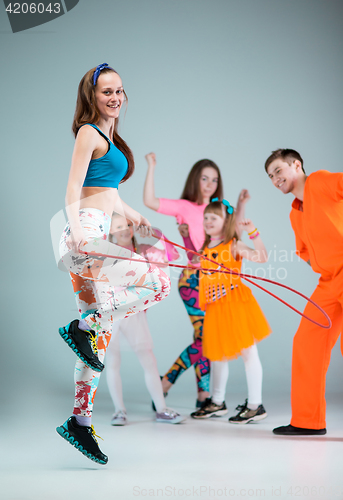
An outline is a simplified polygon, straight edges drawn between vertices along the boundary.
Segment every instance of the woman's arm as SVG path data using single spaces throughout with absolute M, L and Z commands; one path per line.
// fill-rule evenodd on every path
M 156 157 L 155 153 L 150 153 L 145 156 L 148 164 L 148 168 L 143 192 L 143 201 L 145 205 L 153 210 L 158 211 L 160 203 L 158 198 L 155 195 L 154 178 L 154 174 L 156 163 Z
M 151 236 L 152 230 L 150 222 L 138 212 L 124 202 L 118 195 L 116 203 L 114 207 L 114 211 L 120 214 L 125 216 L 125 217 L 133 222 L 134 229 L 135 231 L 139 230 L 140 234 L 144 237 L 145 236 Z
M 118 206 L 116 203 L 115 210 L 116 212 L 121 213 L 123 210 L 124 214 L 123 215 L 128 219 L 132 221 L 134 225 L 140 225 L 140 220 L 142 219 L 142 215 L 124 202 L 118 195 L 118 202 L 117 200 Z
M 268 258 L 268 254 L 264 244 L 261 238 L 255 231 L 251 236 L 255 236 L 251 241 L 252 241 L 255 249 L 249 248 L 246 244 L 239 240 L 235 244 L 232 248 L 232 253 L 235 259 L 240 258 L 245 258 L 248 260 L 259 263 L 263 263 L 267 262 Z M 256 229 L 254 225 L 250 219 L 244 219 L 240 222 L 242 229 L 248 233 L 252 233 Z
M 87 172 L 88 166 L 97 143 L 97 137 L 92 128 L 88 126 L 84 126 L 79 131 L 76 137 L 72 159 L 65 200 L 66 208 L 71 231 L 71 239 L 66 244 L 77 252 L 84 240 L 84 235 L 79 218 L 79 212 L 81 192 L 85 177 Z
M 154 227 L 154 231 L 155 235 L 159 238 L 162 238 L 161 242 L 164 247 L 164 251 L 166 256 L 166 260 L 169 261 L 173 261 L 178 259 L 179 258 L 179 254 L 177 250 L 172 243 L 170 243 L 164 240 L 164 236 L 162 232 L 158 229 Z
M 187 224 L 180 224 L 178 227 L 179 232 L 183 238 L 184 244 L 185 247 L 190 250 L 197 251 L 190 237 L 189 232 L 189 228 Z M 195 265 L 199 266 L 201 259 L 201 257 L 196 255 L 192 252 L 191 251 L 187 251 L 187 256 L 190 262 L 191 263 Z
M 178 227 L 179 232 L 183 239 L 185 247 L 190 250 L 196 251 L 196 250 L 192 241 L 189 234 L 189 229 L 187 224 L 180 224 Z M 194 255 L 192 252 L 187 252 L 188 260 L 192 262 Z
M 242 228 L 239 222 L 245 218 L 245 207 L 247 202 L 250 198 L 250 195 L 247 189 L 242 189 L 240 193 L 237 201 L 236 212 L 236 231 L 239 237 L 241 236 L 242 232 Z

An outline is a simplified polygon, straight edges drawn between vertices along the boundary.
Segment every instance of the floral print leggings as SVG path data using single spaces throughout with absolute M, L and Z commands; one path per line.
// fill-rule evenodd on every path
M 60 242 L 60 254 L 62 263 L 70 274 L 79 311 L 81 318 L 98 334 L 98 359 L 103 362 L 106 350 L 111 337 L 113 322 L 122 319 L 127 318 L 156 304 L 168 296 L 170 289 L 170 280 L 164 269 L 148 263 L 142 256 L 108 241 L 111 219 L 109 215 L 97 209 L 90 208 L 79 210 L 80 222 L 87 239 L 81 250 L 98 254 L 97 256 L 72 253 L 66 245 L 66 240 L 70 234 L 69 222 L 65 227 Z M 75 369 L 75 399 L 74 414 L 87 417 L 91 416 L 94 399 L 100 377 L 100 373 L 94 371 L 78 359 Z M 140 262 L 117 259 L 109 256 L 116 256 L 139 259 Z M 121 288 L 115 292 L 114 285 Z

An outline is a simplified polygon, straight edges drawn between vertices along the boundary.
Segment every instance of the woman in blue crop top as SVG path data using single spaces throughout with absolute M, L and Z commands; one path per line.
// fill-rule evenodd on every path
M 128 179 L 133 173 L 134 163 L 132 152 L 117 131 L 121 108 L 127 97 L 119 74 L 105 63 L 87 72 L 79 84 L 76 108 L 72 129 L 76 138 L 66 196 L 66 208 L 69 220 L 60 239 L 60 254 L 62 263 L 70 272 L 81 320 L 77 319 L 58 330 L 61 336 L 78 356 L 75 369 L 75 401 L 73 415 L 62 425 L 57 428 L 57 432 L 90 459 L 105 465 L 108 459 L 99 448 L 91 422 L 92 407 L 101 371 L 104 367 L 102 362 L 111 336 L 113 322 L 142 311 L 164 299 L 170 292 L 170 279 L 161 268 L 150 264 L 142 257 L 109 241 L 108 237 L 112 213 L 118 213 L 132 221 L 134 226 L 146 235 L 152 231 L 149 221 L 121 200 L 118 193 L 118 185 Z M 121 288 L 119 292 L 114 293 L 114 285 Z M 139 259 L 134 263 L 130 258 Z M 82 252 L 93 253 L 88 255 Z

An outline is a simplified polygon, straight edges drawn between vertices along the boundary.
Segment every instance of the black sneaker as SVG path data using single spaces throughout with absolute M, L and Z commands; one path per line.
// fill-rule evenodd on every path
M 59 334 L 76 354 L 84 363 L 95 371 L 100 372 L 104 369 L 104 365 L 100 361 L 97 356 L 98 351 L 97 346 L 97 337 L 94 330 L 85 331 L 78 328 L 79 321 L 76 319 L 64 327 L 59 328 Z
M 248 408 L 247 403 L 247 398 L 244 405 L 239 405 L 235 408 L 240 412 L 237 415 L 229 418 L 229 422 L 235 424 L 247 424 L 254 421 L 258 421 L 263 419 L 267 417 L 267 413 L 265 409 L 262 404 L 258 406 L 258 408 L 254 410 Z
M 215 417 L 219 417 L 226 414 L 228 411 L 224 402 L 220 405 L 215 404 L 210 397 L 205 400 L 206 404 L 203 407 L 196 411 L 190 414 L 191 417 L 197 419 L 202 419 L 209 418 L 213 416 Z
M 210 398 L 206 398 L 205 400 L 201 401 L 198 399 L 196 399 L 196 403 L 195 407 L 198 408 L 203 408 L 207 403 Z
M 106 464 L 108 461 L 108 457 L 102 453 L 98 445 L 98 443 L 95 437 L 96 435 L 93 426 L 80 426 L 77 422 L 75 416 L 71 416 L 63 425 L 56 428 L 57 433 L 61 435 L 66 440 L 75 447 L 88 458 L 100 464 Z
M 290 436 L 306 436 L 311 435 L 309 436 L 318 435 L 325 435 L 327 431 L 326 428 L 318 429 L 301 428 L 290 425 L 286 426 L 284 426 L 278 427 L 273 429 L 273 433 L 277 435 Z

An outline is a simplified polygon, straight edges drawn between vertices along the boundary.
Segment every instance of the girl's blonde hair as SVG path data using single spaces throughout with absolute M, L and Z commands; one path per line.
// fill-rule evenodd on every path
M 235 209 L 231 215 L 227 211 L 227 207 L 220 201 L 214 201 L 216 202 L 211 202 L 205 207 L 204 214 L 209 213 L 213 213 L 225 219 L 223 229 L 223 231 L 224 245 L 233 239 L 239 240 L 239 237 L 236 231 L 236 214 Z M 207 247 L 211 240 L 210 236 L 206 234 L 205 240 L 203 245 L 201 248 L 201 252 Z

